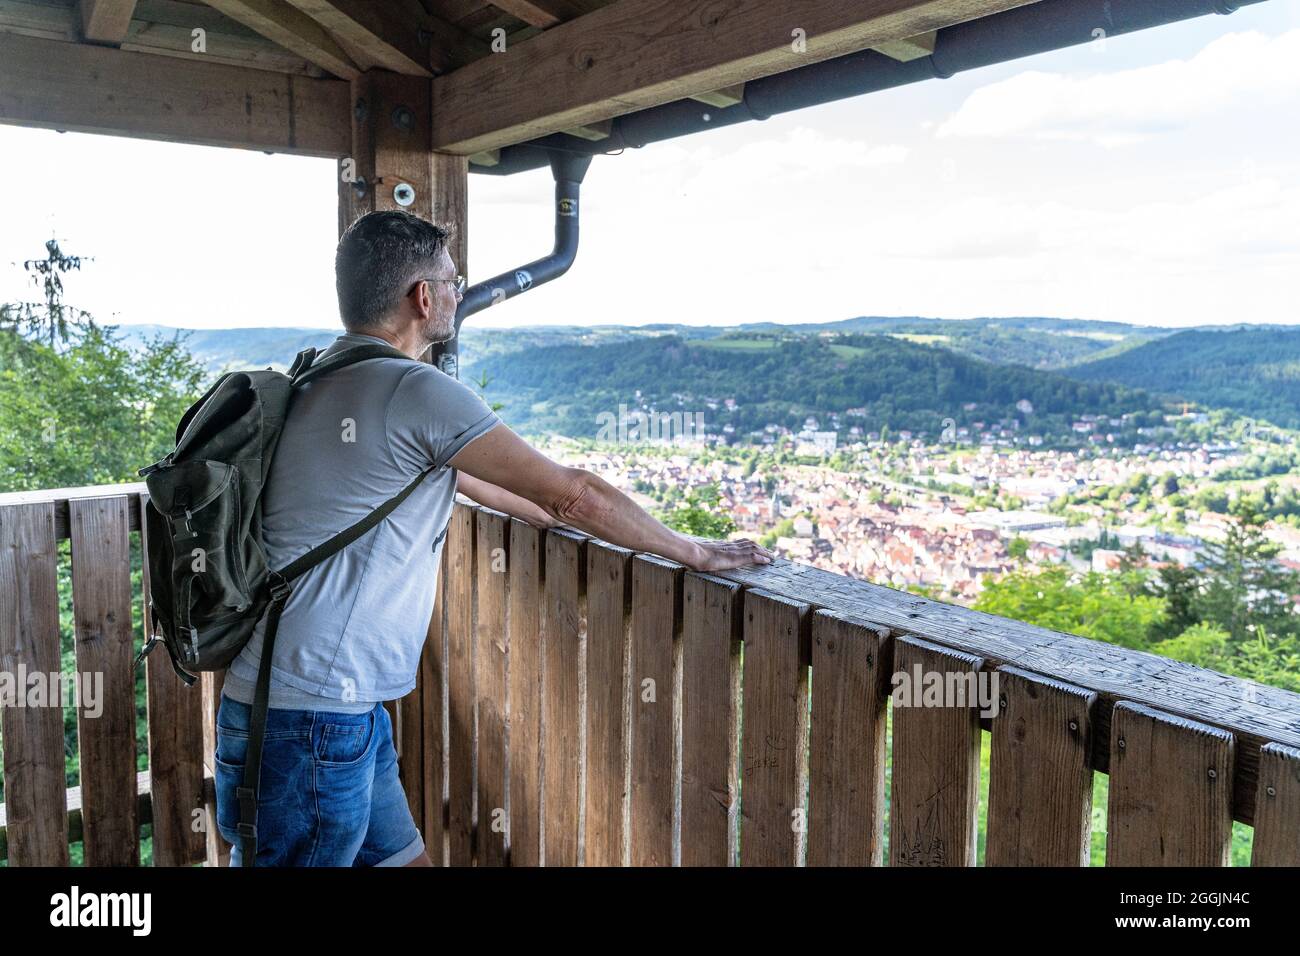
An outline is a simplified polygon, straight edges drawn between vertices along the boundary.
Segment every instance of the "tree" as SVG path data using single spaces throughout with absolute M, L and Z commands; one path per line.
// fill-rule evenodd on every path
M 45 303 L 20 302 L 0 304 L 0 327 L 48 339 L 51 349 L 59 342 L 67 342 L 75 330 L 93 325 L 93 320 L 89 312 L 64 304 L 63 299 L 64 288 L 61 276 L 67 272 L 80 269 L 83 262 L 91 260 L 65 254 L 60 248 L 57 239 L 51 238 L 45 244 L 46 258 L 28 260 L 23 263 L 23 270 L 31 274 L 32 283 L 41 285 Z
M 1244 521 L 1230 525 L 1224 541 L 1207 541 L 1202 555 L 1201 581 L 1191 596 L 1192 613 L 1197 620 L 1214 623 L 1227 632 L 1232 640 L 1240 642 L 1251 638 L 1259 627 L 1271 633 L 1295 635 L 1300 633 L 1300 622 L 1293 610 L 1292 596 L 1300 593 L 1300 575 L 1277 564 L 1275 560 L 1282 547 L 1266 539 L 1261 525 Z
M 975 609 L 1136 649 L 1145 649 L 1147 634 L 1153 624 L 1161 619 L 1164 609 L 1162 600 L 1150 595 L 1131 595 L 1117 577 L 1093 572 L 1075 574 L 1065 567 L 1058 566 L 1039 572 L 1029 570 L 1012 572 L 999 580 L 987 583 L 974 605 Z
M 153 341 L 138 355 L 123 347 L 111 327 L 89 326 L 72 346 L 60 352 L 42 343 L 27 341 L 14 331 L 0 332 L 0 490 L 29 490 L 138 480 L 135 471 L 165 455 L 175 445 L 175 428 L 186 408 L 197 398 L 204 372 L 179 342 Z
M 669 510 L 663 517 L 664 523 L 669 527 L 684 533 L 701 537 L 718 539 L 724 538 L 736 529 L 733 519 L 719 510 L 720 494 L 717 484 L 707 484 L 691 490 L 685 496 L 686 507 Z

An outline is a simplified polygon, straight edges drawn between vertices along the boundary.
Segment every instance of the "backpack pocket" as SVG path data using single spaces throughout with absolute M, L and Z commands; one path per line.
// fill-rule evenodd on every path
M 174 621 L 184 627 L 245 611 L 253 603 L 240 543 L 243 518 L 238 470 L 234 466 L 214 460 L 198 460 L 181 463 L 150 476 L 150 497 L 167 520 L 172 553 L 171 582 L 176 601 Z M 188 636 L 181 634 L 182 644 Z

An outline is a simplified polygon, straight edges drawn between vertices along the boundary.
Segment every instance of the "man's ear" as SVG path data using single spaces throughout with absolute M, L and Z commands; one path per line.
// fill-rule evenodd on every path
M 432 285 L 427 281 L 421 281 L 416 287 L 414 294 L 414 304 L 417 310 L 418 316 L 421 321 L 427 321 L 433 313 L 433 302 Z

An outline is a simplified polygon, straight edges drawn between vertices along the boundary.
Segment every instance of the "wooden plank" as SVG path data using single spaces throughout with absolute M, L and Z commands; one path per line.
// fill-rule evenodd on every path
M 1231 778 L 1235 744 L 1231 733 L 1127 701 L 1116 704 L 1111 723 L 1112 736 L 1106 866 L 1226 866 L 1229 862 L 1231 834 Z
M 83 841 L 84 835 L 81 787 L 75 786 L 66 789 L 65 794 L 67 813 L 68 843 L 75 844 Z M 152 822 L 150 791 L 150 771 L 138 771 L 134 785 L 138 819 L 142 825 Z M 0 860 L 7 860 L 6 825 L 5 804 L 0 802 Z M 206 783 L 210 786 L 212 782 L 209 777 Z
M 812 691 L 809 770 L 808 866 L 880 866 L 883 861 L 883 823 L 886 750 L 886 724 L 893 642 L 887 630 L 843 618 L 834 612 L 819 610 L 812 616 L 811 645 Z
M 206 780 L 215 781 L 216 718 L 220 704 L 226 671 L 201 672 L 199 687 L 202 700 L 201 704 L 203 724 L 203 760 Z M 210 792 L 205 786 L 204 796 L 205 816 L 205 867 L 229 867 L 232 847 L 222 837 L 216 823 L 218 817 L 215 796 L 215 785 Z
M 549 866 L 575 866 L 579 862 L 581 749 L 580 654 L 583 627 L 581 603 L 585 592 L 585 538 L 562 530 L 553 530 L 546 535 L 542 655 L 542 678 L 541 723 L 543 766 L 542 827 L 542 862 Z
M 0 697 L 0 731 L 4 746 L 3 768 L 8 861 L 13 866 L 68 866 L 69 860 L 66 804 L 62 698 L 46 701 L 44 706 L 18 706 L 17 694 L 28 693 L 27 678 L 60 673 L 60 638 L 57 575 L 58 552 L 54 534 L 54 505 L 50 502 L 0 506 L 0 593 L 10 597 L 0 605 L 0 668 L 13 682 Z
M 134 786 L 137 759 L 136 751 L 130 544 L 125 496 L 73 500 L 70 507 L 72 584 L 76 671 L 81 684 L 77 702 L 80 779 L 85 827 L 83 842 L 86 866 L 139 866 L 139 837 Z
M 431 76 L 427 45 L 421 42 L 419 20 L 410 14 L 410 6 L 397 2 L 376 3 L 365 0 L 289 0 L 290 4 L 354 48 L 363 51 L 372 66 L 400 74 L 426 78 Z
M 508 830 L 506 804 L 507 770 L 506 730 L 507 680 L 507 632 L 508 516 L 481 507 L 477 512 L 476 545 L 477 590 L 476 603 L 476 685 L 478 740 L 478 860 L 480 866 L 504 866 L 507 861 Z
M 975 866 L 977 850 L 976 832 L 981 727 L 971 684 L 984 663 L 980 658 L 911 637 L 895 637 L 893 689 L 893 752 L 890 821 L 890 860 L 892 866 Z
M 136 5 L 136 0 L 79 0 L 79 9 L 84 40 L 91 42 L 118 45 L 125 39 Z
M 153 861 L 155 866 L 182 866 L 203 861 L 206 851 L 204 833 L 209 825 L 203 795 L 203 745 L 202 688 L 186 686 L 175 674 L 164 647 L 157 646 L 145 660 L 147 692 L 148 753 L 151 800 Z M 145 559 L 142 571 L 143 633 L 146 641 L 155 633 L 151 608 L 149 564 Z M 148 555 L 148 528 L 141 529 L 141 552 Z M 147 507 L 147 498 L 136 505 Z
M 876 45 L 873 49 L 900 62 L 908 62 L 930 55 L 934 52 L 937 35 L 936 30 Z
M 626 725 L 630 685 L 625 671 L 632 584 L 632 551 L 602 542 L 590 541 L 587 550 L 586 731 L 586 770 L 584 860 L 587 866 L 622 866 L 625 840 L 625 759 L 627 755 Z
M 542 783 L 540 751 L 541 687 L 542 589 L 545 549 L 545 533 L 518 519 L 511 519 L 509 553 L 511 557 L 508 600 L 509 656 L 508 678 L 509 688 L 508 706 L 510 794 L 510 862 L 512 866 L 537 866 L 540 861 L 541 844 L 540 803 Z
M 416 687 L 397 701 L 384 704 L 396 703 L 398 719 L 393 723 L 398 761 L 399 778 L 413 819 L 423 835 L 426 831 L 423 820 L 427 779 L 424 766 L 425 744 L 424 740 L 425 728 L 424 694 L 421 684 L 423 677 L 423 650 L 420 664 L 416 671 Z M 430 849 L 427 837 L 426 848 Z
M 486 56 L 434 80 L 435 149 L 466 154 L 497 148 L 781 72 L 1025 4 L 1026 0 L 833 0 L 805 5 L 794 15 L 785 0 L 758 0 L 722 6 L 709 0 L 621 0 L 510 47 L 506 55 Z
M 19 504 L 52 503 L 54 507 L 55 537 L 60 540 L 69 538 L 69 504 L 72 499 L 83 498 L 94 498 L 119 495 L 127 496 L 129 503 L 128 519 L 130 531 L 140 530 L 140 501 L 147 501 L 147 488 L 142 482 L 129 483 L 2 493 L 0 497 L 0 508 Z
M 1094 692 L 1010 667 L 997 669 L 998 712 L 992 721 L 989 794 L 985 866 L 1087 866 L 1090 858 L 1090 829 L 1093 776 L 1090 764 L 1093 709 L 1098 695 Z
M 350 80 L 359 76 L 361 71 L 329 33 L 313 19 L 294 7 L 277 0 L 205 0 L 208 4 L 232 19 L 338 77 Z
M 1252 856 L 1252 866 L 1300 866 L 1300 750 L 1269 743 L 1261 754 L 1259 800 L 1255 813 Z
M 1116 701 L 1131 700 L 1231 731 L 1238 740 L 1233 798 L 1234 818 L 1250 825 L 1255 804 L 1259 748 L 1272 741 L 1300 749 L 1300 727 L 1291 715 L 1300 712 L 1300 694 L 1215 672 L 1155 654 L 1127 649 L 993 615 L 923 598 L 915 594 L 851 579 L 806 565 L 779 559 L 767 566 L 740 568 L 718 573 L 720 577 L 830 609 L 889 628 L 896 634 L 917 634 L 985 659 L 989 667 L 1007 664 L 1097 692 L 1099 696 L 1094 733 L 1093 769 L 1105 773 L 1109 763 L 1111 710 Z
M 177 142 L 256 149 L 304 155 L 338 157 L 349 153 L 349 87 L 342 81 L 283 75 L 267 71 L 194 60 L 169 59 L 161 70 L 156 55 L 0 33 L 0 122 L 42 128 L 119 135 Z
M 637 555 L 632 562 L 631 651 L 631 740 L 629 853 L 632 866 L 667 866 L 673 863 L 674 736 L 673 668 L 675 639 L 681 618 L 681 585 L 684 568 L 670 561 L 647 555 Z
M 474 793 L 473 762 L 474 745 L 473 600 L 475 558 L 474 509 L 458 502 L 453 507 L 442 559 L 447 576 L 445 596 L 447 607 L 449 749 L 448 754 L 448 807 L 449 861 L 452 866 L 472 865 L 472 806 Z
M 422 757 L 424 780 L 423 794 L 424 800 L 420 817 L 422 832 L 430 858 L 435 866 L 444 865 L 445 819 L 444 785 L 445 781 L 444 740 L 444 706 L 446 699 L 446 665 L 444 575 L 441 567 L 432 584 L 435 589 L 435 603 L 421 660 L 419 679 L 423 730 L 422 739 Z
M 743 866 L 798 866 L 804 825 L 806 771 L 805 758 L 808 723 L 809 606 L 758 590 L 745 592 L 743 610 L 743 698 L 740 800 L 740 859 Z
M 680 862 L 681 866 L 725 866 L 733 864 L 738 803 L 738 750 L 741 625 L 741 589 L 736 585 L 711 576 L 691 572 L 684 575 L 681 646 L 681 839 Z

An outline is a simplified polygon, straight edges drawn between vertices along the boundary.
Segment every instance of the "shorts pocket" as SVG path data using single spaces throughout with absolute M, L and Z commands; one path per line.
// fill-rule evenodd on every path
M 319 725 L 314 751 L 317 760 L 324 765 L 339 766 L 360 764 L 370 751 L 375 729 L 375 715 L 373 710 L 364 715 L 360 722 L 326 722 Z
M 248 735 L 246 731 L 223 727 L 218 723 L 217 730 L 214 757 L 217 762 L 235 766 L 241 769 L 245 761 L 248 744 Z

